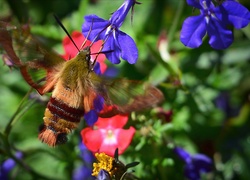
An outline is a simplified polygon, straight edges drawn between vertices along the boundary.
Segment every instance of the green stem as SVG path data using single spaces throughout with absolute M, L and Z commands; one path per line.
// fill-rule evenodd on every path
M 154 58 L 155 56 L 155 58 L 159 63 L 161 65 L 172 75 L 177 75 L 178 77 L 178 75 L 174 69 L 172 68 L 170 64 L 165 62 L 161 57 L 159 53 L 157 52 L 156 51 L 153 47 L 148 44 L 147 44 L 150 51 L 153 55 Z
M 29 104 L 26 106 L 24 106 L 25 101 L 28 97 L 32 90 L 32 87 L 26 94 L 21 101 L 16 111 L 11 118 L 6 127 L 4 133 L 5 134 L 8 136 L 10 132 L 13 125 L 19 118 L 17 118 L 22 116 L 20 115 L 23 115 L 31 106 L 34 102 L 35 101 L 31 101 L 30 104 Z
M 36 177 L 33 179 L 39 179 L 48 180 L 52 180 L 52 179 L 54 180 L 55 178 L 49 178 L 43 175 L 38 173 L 31 168 L 25 163 L 21 160 L 17 158 L 12 154 L 11 153 L 11 158 L 19 165 L 28 172 L 34 177 Z
M 170 28 L 168 35 L 168 40 L 170 46 L 172 41 L 172 40 L 177 29 L 178 24 L 180 20 L 181 15 L 184 8 L 184 5 L 185 1 L 181 0 L 179 2 L 179 4 L 175 15 L 174 17 L 176 18 L 174 18 L 172 26 Z

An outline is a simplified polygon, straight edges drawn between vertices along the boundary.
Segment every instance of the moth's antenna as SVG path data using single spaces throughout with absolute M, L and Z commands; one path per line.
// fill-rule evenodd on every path
M 77 46 L 69 33 L 60 20 L 55 14 L 53 14 L 55 19 L 60 26 L 64 31 L 70 39 L 71 41 L 74 45 L 78 51 L 79 53 L 80 51 L 80 50 Z
M 96 52 L 97 55 L 94 60 L 92 64 L 92 66 L 94 66 L 97 60 L 97 58 L 100 53 L 104 53 L 113 52 L 113 50 L 112 50 L 101 52 L 104 46 L 104 45 L 108 39 L 109 37 L 108 35 L 104 40 L 104 41 L 101 46 L 98 52 L 97 54 Z M 94 41 L 93 41 L 90 46 L 92 45 Z M 102 29 L 102 31 L 103 31 L 103 30 Z
M 90 30 L 88 32 L 87 36 L 86 36 L 84 41 L 81 46 L 80 49 L 84 48 L 83 47 L 86 43 L 88 39 L 88 37 L 89 37 L 92 30 L 93 23 L 93 19 L 92 21 L 92 25 L 91 23 Z M 89 46 L 91 47 L 93 43 Z
M 114 50 L 109 50 L 105 51 L 101 51 L 89 54 L 92 55 L 96 55 L 108 53 L 114 52 Z
M 100 35 L 104 30 L 108 28 L 108 26 L 104 28 L 103 28 L 94 39 L 93 39 L 91 44 L 89 45 L 92 46 L 95 41 Z

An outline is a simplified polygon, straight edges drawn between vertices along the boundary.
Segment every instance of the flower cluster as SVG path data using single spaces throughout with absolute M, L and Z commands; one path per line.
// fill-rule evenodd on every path
M 247 8 L 246 8 L 236 1 L 234 0 L 226 0 L 217 6 L 215 6 L 212 0 L 187 0 L 188 5 L 192 6 L 200 10 L 200 15 L 196 16 L 189 17 L 184 21 L 181 32 L 180 37 L 181 42 L 186 46 L 193 48 L 199 47 L 202 43 L 202 39 L 206 33 L 209 37 L 209 44 L 215 49 L 224 49 L 228 47 L 232 44 L 233 40 L 233 35 L 232 31 L 228 29 L 228 25 L 233 25 L 235 28 L 240 29 L 248 25 L 250 21 L 250 13 Z
M 121 58 L 127 61 L 131 64 L 135 63 L 138 57 L 138 51 L 136 45 L 134 41 L 130 36 L 123 32 L 119 30 L 123 23 L 128 13 L 131 8 L 133 9 L 134 5 L 139 3 L 134 0 L 125 0 L 123 4 L 114 12 L 109 20 L 105 20 L 95 15 L 91 15 L 85 16 L 85 21 L 82 27 L 82 32 L 89 40 L 94 42 L 99 40 L 103 40 L 104 42 L 102 51 L 104 52 L 108 60 L 115 64 L 120 63 L 120 58 Z
M 235 28 L 240 29 L 248 25 L 250 21 L 250 13 L 246 8 L 234 0 L 226 0 L 222 2 L 209 0 L 187 0 L 188 5 L 192 6 L 200 10 L 200 15 L 187 18 L 184 22 L 181 30 L 180 39 L 183 44 L 192 48 L 197 48 L 202 44 L 203 38 L 206 34 L 209 36 L 209 44 L 216 49 L 224 49 L 230 46 L 233 41 L 233 32 L 227 27 L 232 24 Z M 101 152 L 100 154 L 96 153 L 97 163 L 94 163 L 94 167 L 92 175 L 100 179 L 109 178 L 113 176 L 115 172 L 114 166 L 115 158 L 111 158 L 118 147 L 121 155 L 130 143 L 136 130 L 132 126 L 127 130 L 122 129 L 128 120 L 127 116 L 118 115 L 111 118 L 98 118 L 98 112 L 103 109 L 103 97 L 97 97 L 94 103 L 95 107 L 85 115 L 86 122 L 93 127 L 87 127 L 81 131 L 83 143 L 91 152 Z M 93 42 L 97 43 L 91 47 L 96 53 L 102 51 L 110 62 L 114 64 L 120 63 L 120 57 L 131 64 L 135 63 L 138 57 L 138 51 L 134 40 L 128 35 L 120 30 L 121 27 L 130 9 L 133 9 L 134 5 L 139 3 L 134 0 L 124 0 L 124 2 L 112 15 L 109 20 L 105 20 L 95 15 L 91 15 L 85 16 L 85 21 L 82 27 L 83 36 L 78 32 L 73 32 L 73 38 L 76 38 L 75 42 L 78 45 L 84 41 L 84 35 L 88 40 L 85 46 L 89 46 Z M 206 173 L 212 171 L 212 162 L 210 158 L 202 154 L 191 155 L 182 148 L 176 147 L 174 151 L 185 163 L 184 174 L 189 179 L 200 179 L 202 173 Z M 70 47 L 69 39 L 64 39 L 65 52 L 70 52 L 63 56 L 66 59 L 74 57 L 77 52 Z M 96 62 L 100 63 L 101 71 L 95 70 L 98 74 L 102 74 L 106 71 L 107 67 L 103 62 L 103 56 L 99 56 Z M 159 115 L 164 117 L 167 121 L 171 121 L 172 111 L 166 112 L 160 111 Z M 166 55 L 166 61 L 170 58 Z M 164 47 L 163 52 L 168 47 Z

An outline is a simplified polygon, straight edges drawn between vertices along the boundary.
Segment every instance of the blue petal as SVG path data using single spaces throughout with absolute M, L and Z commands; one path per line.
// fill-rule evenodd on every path
M 85 165 L 89 165 L 92 166 L 92 164 L 95 160 L 95 158 L 92 152 L 90 152 L 87 148 L 84 143 L 81 142 L 79 145 L 80 152 L 80 156 L 82 159 Z
M 131 8 L 135 5 L 136 1 L 134 0 L 125 0 L 123 4 L 113 13 L 110 19 L 111 24 L 116 26 L 118 28 L 121 26 L 125 19 L 130 9 Z
M 134 41 L 131 37 L 121 31 L 117 31 L 117 40 L 119 44 L 121 51 L 121 56 L 124 60 L 128 61 L 128 63 L 132 64 L 136 63 L 136 62 L 138 58 L 138 50 Z
M 223 22 L 227 22 L 229 24 L 233 24 L 235 28 L 239 29 L 244 27 L 248 25 L 250 21 L 250 14 L 247 8 L 246 8 L 237 2 L 233 1 L 224 1 L 221 5 L 217 7 L 215 12 L 217 17 Z
M 98 62 L 96 62 L 94 68 L 95 69 L 93 69 L 96 74 L 101 75 L 100 63 Z
M 202 154 L 197 154 L 193 156 L 192 159 L 194 167 L 200 172 L 210 172 L 212 169 L 212 160 L 208 157 Z
M 187 164 L 191 162 L 191 158 L 190 154 L 183 149 L 179 147 L 175 147 L 174 150 L 174 151 L 179 157 L 180 158 L 186 163 L 187 163 Z
M 109 21 L 103 19 L 95 15 L 89 15 L 84 17 L 85 19 L 85 21 L 83 25 L 82 26 L 82 32 L 85 37 L 87 37 L 88 36 L 88 38 L 91 42 L 92 41 L 95 39 L 95 41 L 97 41 L 101 39 L 104 39 L 105 35 L 105 29 L 110 25 Z M 90 32 L 90 35 L 89 33 Z M 89 34 L 89 36 L 88 35 Z
M 97 96 L 94 100 L 94 108 L 96 112 L 100 112 L 103 108 L 104 102 L 104 98 L 101 96 Z
M 11 158 L 7 159 L 7 160 L 3 162 L 2 167 L 4 169 L 8 171 L 12 169 L 16 164 L 16 162 L 12 159 Z M 21 151 L 20 153 L 19 151 L 15 153 L 15 157 L 19 159 L 21 159 L 23 155 Z
M 111 178 L 109 174 L 106 170 L 101 169 L 98 174 L 97 179 L 98 180 L 111 180 Z
M 0 165 L 0 179 L 8 179 L 8 175 L 11 170 L 15 167 L 16 163 L 13 159 L 10 158 L 6 160 L 1 164 L 3 165 Z M 21 159 L 23 155 L 22 152 L 16 152 L 15 155 L 16 158 Z
M 95 176 L 94 178 L 91 174 L 92 174 L 92 168 L 90 168 L 85 166 L 81 166 L 75 170 L 73 174 L 73 178 L 71 179 L 76 180 L 95 180 Z
M 206 173 L 211 171 L 212 169 L 212 160 L 208 157 L 202 154 L 197 154 L 193 156 L 192 157 L 192 161 L 189 163 L 185 165 L 184 171 L 184 175 L 189 179 L 195 180 L 199 180 L 201 175 L 201 173 Z
M 120 71 L 118 71 L 120 70 L 114 67 L 108 67 L 104 73 L 103 75 L 106 77 L 111 78 L 117 77 Z
M 84 23 L 82 28 L 83 30 L 88 32 L 91 27 L 92 30 L 101 28 L 106 27 L 110 24 L 109 21 L 105 20 L 101 18 L 96 15 L 89 15 L 84 17 L 86 23 L 90 23 L 87 25 Z
M 206 32 L 206 23 L 205 18 L 201 15 L 197 16 L 195 16 L 187 18 L 184 22 L 182 28 L 181 32 L 180 37 L 181 42 L 186 46 L 193 48 L 195 48 L 199 47 L 202 43 L 202 38 L 205 36 Z
M 190 165 L 185 165 L 184 170 L 184 175 L 187 179 L 194 180 L 198 180 L 202 179 L 200 177 L 200 172 L 196 169 L 195 168 L 192 164 Z
M 187 4 L 190 6 L 192 6 L 199 9 L 202 9 L 202 7 L 199 2 L 199 0 L 198 1 L 196 0 L 187 0 Z
M 106 57 L 111 63 L 116 64 L 120 63 L 120 56 L 121 52 L 120 48 L 117 43 L 113 35 L 113 32 L 108 38 L 104 45 L 104 47 L 102 51 L 104 52 L 107 51 L 111 51 L 107 53 L 105 53 Z
M 207 29 L 208 36 L 210 37 L 209 42 L 210 45 L 215 49 L 224 49 L 228 47 L 232 44 L 233 40 L 233 35 L 231 31 L 226 29 L 217 19 L 213 18 L 211 18 L 208 26 Z
M 7 172 L 8 172 L 13 169 L 16 164 L 14 160 L 10 158 L 11 159 L 6 159 L 8 160 L 4 161 L 4 163 L 3 163 L 1 168 L 4 168 L 2 169 L 6 171 Z
M 98 117 L 97 112 L 95 110 L 91 110 L 85 114 L 84 117 L 85 120 L 88 125 L 89 126 L 93 126 L 96 121 L 97 121 Z

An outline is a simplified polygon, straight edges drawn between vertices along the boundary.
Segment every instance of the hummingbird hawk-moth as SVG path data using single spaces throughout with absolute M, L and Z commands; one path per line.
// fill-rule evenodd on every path
M 52 92 L 51 96 L 44 113 L 44 123 L 39 133 L 38 138 L 43 142 L 50 146 L 54 146 L 58 144 L 65 143 L 67 139 L 66 135 L 76 128 L 85 114 L 94 109 L 94 102 L 97 97 L 102 97 L 104 101 L 104 107 L 111 107 L 97 113 L 99 117 L 110 117 L 117 114 L 124 114 L 154 106 L 163 99 L 163 95 L 160 90 L 153 86 L 124 79 L 108 80 L 96 74 L 93 70 L 93 63 L 91 60 L 91 52 L 89 47 L 79 50 L 78 54 L 73 58 L 67 61 L 63 59 L 60 55 L 42 45 L 36 37 L 31 34 L 29 25 L 26 24 L 19 27 L 9 27 L 5 22 L 0 22 L 0 42 L 1 48 L 5 51 L 9 61 L 13 63 L 20 70 L 21 74 L 27 83 L 36 90 L 40 95 L 44 95 L 45 93 Z M 41 70 L 45 72 L 45 77 L 41 78 L 35 77 Z M 33 51 L 32 53 L 28 51 Z

